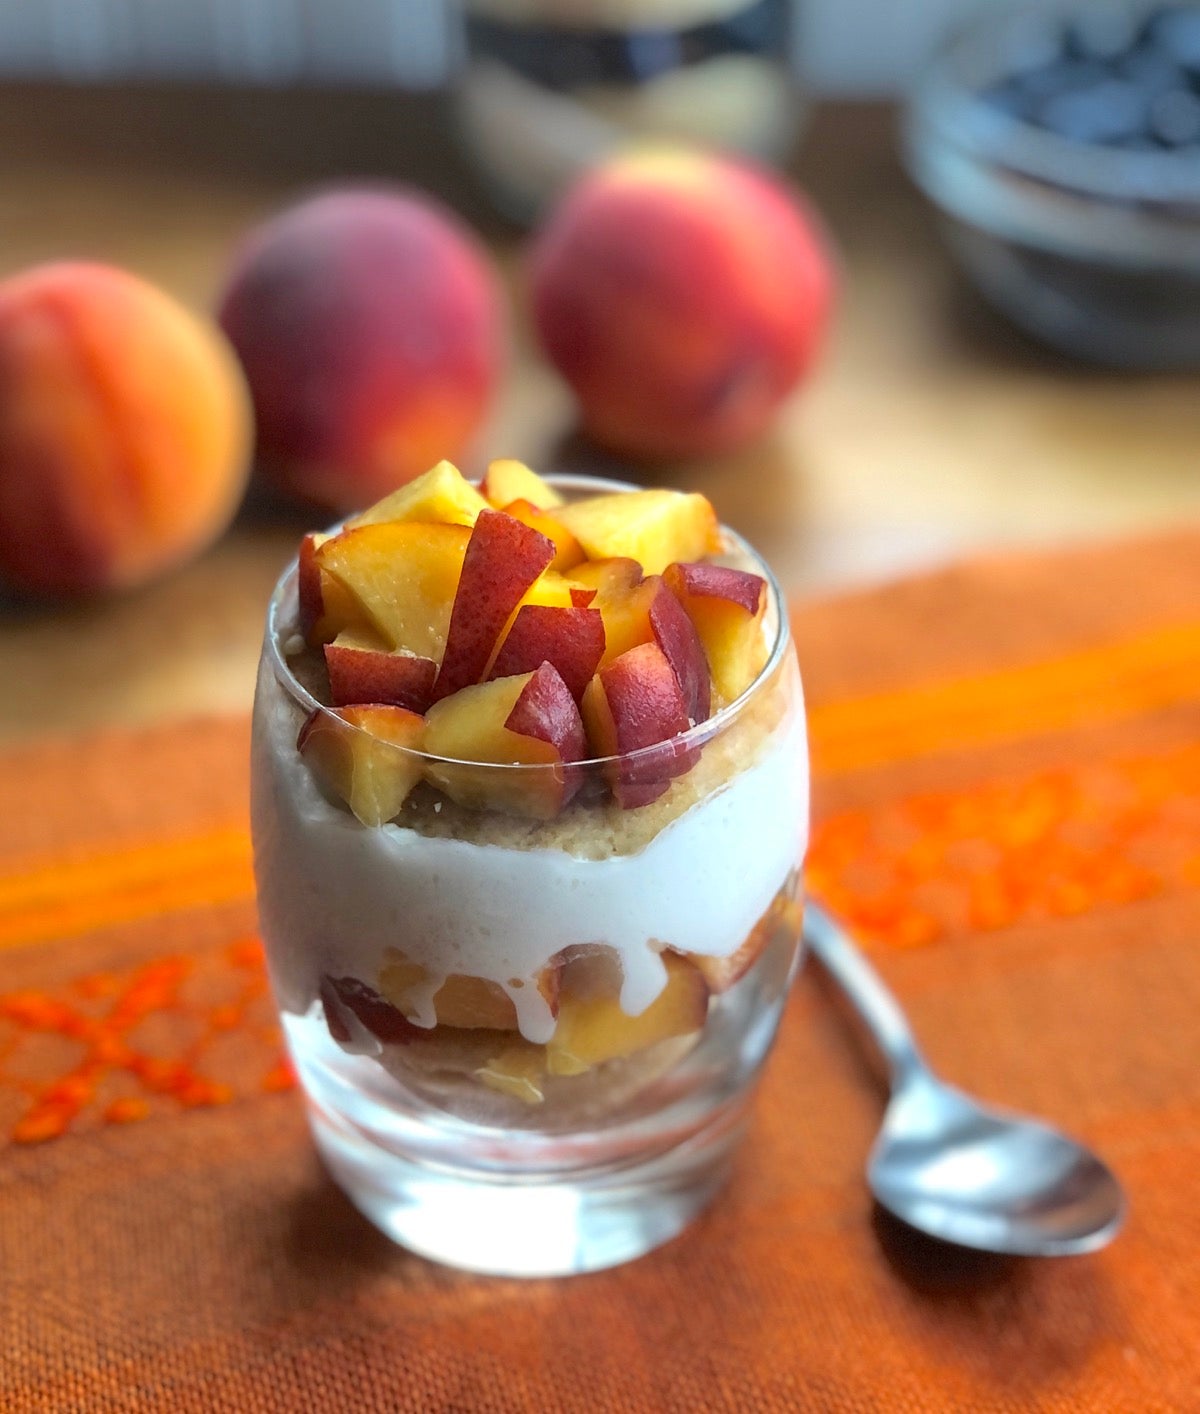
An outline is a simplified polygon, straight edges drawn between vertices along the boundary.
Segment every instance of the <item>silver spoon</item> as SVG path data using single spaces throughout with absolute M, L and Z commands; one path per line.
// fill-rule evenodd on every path
M 868 1181 L 877 1202 L 908 1225 L 941 1240 L 984 1251 L 1021 1255 L 1068 1255 L 1095 1250 L 1109 1242 L 1121 1226 L 1126 1202 L 1116 1177 L 1092 1152 L 1041 1122 L 987 1108 L 933 1076 L 921 1055 L 901 1009 L 856 946 L 828 914 L 810 900 L 805 909 L 804 939 L 866 1023 L 890 1068 L 891 1099 L 869 1160 Z

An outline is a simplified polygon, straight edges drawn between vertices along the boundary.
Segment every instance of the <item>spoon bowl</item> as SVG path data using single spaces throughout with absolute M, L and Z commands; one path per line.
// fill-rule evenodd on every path
M 805 941 L 860 1014 L 890 1065 L 892 1096 L 868 1165 L 868 1182 L 878 1202 L 901 1221 L 937 1239 L 980 1250 L 1011 1255 L 1057 1256 L 1097 1250 L 1113 1238 L 1123 1221 L 1125 1203 L 1120 1184 L 1106 1165 L 1088 1149 L 1040 1121 L 988 1107 L 937 1078 L 923 1061 L 901 1009 L 847 935 L 823 910 L 810 902 L 805 915 Z
M 1108 1167 L 1082 1145 L 1040 1122 L 986 1107 L 926 1073 L 917 1074 L 894 1094 L 869 1162 L 868 1181 L 876 1199 L 896 1217 L 925 1233 L 963 1246 L 1015 1255 L 1066 1255 L 1094 1250 L 1108 1242 L 1120 1226 L 1124 1206 L 1120 1186 Z

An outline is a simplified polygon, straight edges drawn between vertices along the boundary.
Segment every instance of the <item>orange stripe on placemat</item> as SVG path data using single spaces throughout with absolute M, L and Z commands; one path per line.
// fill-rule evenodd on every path
M 1200 622 L 1162 628 L 1133 638 L 1051 660 L 867 697 L 822 704 L 809 712 L 815 770 L 827 773 L 850 771 L 937 752 L 975 747 L 1062 730 L 1078 723 L 1113 720 L 1200 697 Z M 0 877 L 0 949 L 78 935 L 104 927 L 252 897 L 254 889 L 249 834 L 243 823 L 230 823 L 181 839 L 153 840 L 84 856 L 43 857 L 10 863 Z
M 809 709 L 809 724 L 814 770 L 826 773 L 847 772 L 937 753 L 974 748 L 1060 731 L 1081 724 L 1116 720 L 1200 698 L 1200 623 L 1188 622 L 1045 661 L 935 683 L 916 685 L 866 697 L 825 703 Z
M 118 924 L 251 897 L 254 890 L 249 833 L 244 824 L 222 826 L 187 838 L 150 841 L 84 856 L 42 857 L 20 863 L 0 875 L 0 949 L 67 937 Z

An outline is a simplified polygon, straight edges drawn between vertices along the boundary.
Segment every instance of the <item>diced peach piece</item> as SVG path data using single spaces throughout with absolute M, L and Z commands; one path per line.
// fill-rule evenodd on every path
M 555 546 L 547 537 L 501 512 L 486 510 L 481 512 L 470 535 L 456 590 L 434 696 L 443 699 L 461 688 L 482 682 L 491 656 L 510 618 L 529 589 L 554 558 Z
M 709 665 L 695 627 L 679 602 L 661 579 L 654 579 L 657 590 L 649 606 L 649 621 L 655 639 L 671 666 L 679 683 L 689 721 L 693 724 L 706 720 L 710 714 L 711 692 Z
M 537 605 L 547 607 L 574 607 L 577 593 L 582 592 L 573 577 L 568 578 L 548 568 L 533 583 L 522 597 L 517 609 L 526 605 Z
M 450 461 L 443 460 L 421 476 L 394 491 L 346 522 L 348 528 L 391 522 L 412 521 L 473 526 L 480 511 L 488 508 L 488 503 L 476 487 L 467 481 Z
M 671 780 L 694 765 L 696 753 L 672 740 L 690 726 L 685 704 L 676 674 L 658 643 L 640 644 L 601 669 L 583 694 L 581 713 L 594 756 L 619 757 L 661 744 L 659 751 L 649 751 L 636 761 L 614 760 L 604 768 L 616 800 L 626 809 L 651 803 L 665 792 Z
M 713 994 L 724 992 L 745 976 L 773 940 L 786 939 L 792 944 L 799 938 L 803 921 L 803 902 L 783 890 L 733 954 L 722 957 L 687 953 L 688 960 L 703 974 Z
M 631 559 L 600 562 L 610 566 L 600 580 L 594 604 L 603 618 L 605 646 L 601 664 L 606 665 L 643 642 L 656 641 L 667 657 L 679 681 L 689 719 L 693 723 L 705 720 L 710 712 L 711 698 L 709 666 L 694 626 L 660 576 L 653 575 L 634 581 Z
M 600 495 L 561 506 L 554 515 L 576 536 L 589 558 L 626 557 L 636 559 L 645 574 L 659 574 L 672 561 L 694 560 L 722 549 L 718 520 L 710 502 L 700 493 L 684 493 L 667 488 Z
M 623 968 L 619 954 L 610 946 L 603 944 L 571 945 L 557 954 L 554 960 L 559 978 L 559 996 L 569 992 L 576 1002 L 589 1000 L 594 997 L 618 995 L 622 984 Z
M 297 587 L 300 629 L 307 643 L 314 647 L 332 640 L 345 629 L 364 629 L 368 626 L 366 616 L 351 593 L 335 579 L 319 567 L 317 549 L 332 537 L 316 532 L 305 535 L 301 542 L 298 557 Z
M 747 937 L 742 944 L 733 954 L 726 956 L 687 954 L 689 960 L 705 979 L 713 994 L 719 994 L 727 990 L 744 976 L 759 958 L 766 944 L 768 935 L 756 928 Z
M 447 637 L 451 613 L 471 533 L 466 527 L 412 522 L 391 522 L 346 530 L 316 548 L 317 566 L 350 593 L 358 610 L 390 646 L 440 662 Z
M 401 650 L 391 651 L 371 634 L 357 634 L 348 630 L 338 635 L 334 642 L 324 646 L 324 655 L 329 678 L 332 704 L 337 707 L 369 703 L 396 705 L 420 714 L 430 706 L 437 666 L 432 659 L 415 656 Z
M 543 511 L 563 504 L 563 497 L 527 465 L 514 459 L 496 459 L 489 464 L 480 489 L 492 506 L 500 510 L 516 500 L 525 500 Z
M 716 689 L 727 702 L 736 699 L 755 680 L 769 655 L 762 628 L 767 599 L 765 579 L 757 575 L 713 564 L 685 563 L 668 566 L 663 578 L 689 616 L 701 639 Z
M 602 664 L 607 664 L 639 644 L 658 638 L 651 610 L 663 589 L 663 582 L 659 576 L 644 577 L 636 561 L 623 557 L 584 563 L 572 571 L 572 581 L 595 590 L 595 597 L 588 602 L 602 614 L 606 641 Z M 670 629 L 672 621 L 669 608 L 657 616 Z M 670 636 L 673 645 L 679 646 L 686 635 L 677 631 Z
M 541 1047 L 522 1042 L 506 1048 L 497 1056 L 489 1060 L 475 1072 L 476 1077 L 488 1088 L 507 1095 L 529 1105 L 541 1104 L 544 1099 L 544 1053 Z
M 641 565 L 635 560 L 625 556 L 590 560 L 573 569 L 571 577 L 572 583 L 593 589 L 599 596 L 616 598 L 634 588 L 644 577 Z
M 495 658 L 522 609 L 528 606 L 551 608 L 587 607 L 594 595 L 594 591 L 584 589 L 552 569 L 547 569 L 537 577 L 523 596 L 498 637 L 482 677 L 485 681 L 496 675 L 494 671 Z M 578 604 L 578 598 L 585 595 L 586 603 Z
M 505 728 L 511 732 L 551 743 L 564 763 L 576 762 L 586 758 L 587 742 L 581 716 L 574 698 L 562 677 L 550 662 L 543 662 L 532 674 L 505 722 Z
M 430 707 L 426 721 L 425 750 L 439 760 L 426 762 L 426 777 L 455 801 L 470 808 L 492 808 L 534 818 L 551 818 L 561 810 L 581 784 L 579 773 L 566 768 L 585 757 L 587 746 L 578 707 L 561 677 L 548 663 L 534 672 L 464 688 Z M 541 768 L 524 771 L 491 769 L 496 766 Z
M 604 1062 L 630 1055 L 663 1041 L 700 1031 L 707 1018 L 709 990 L 704 978 L 684 957 L 668 953 L 663 956 L 668 979 L 661 994 L 637 1017 L 623 1012 L 616 996 L 608 995 L 580 999 L 565 991 L 561 999 L 555 1031 L 546 1048 L 546 1064 L 550 1075 L 576 1075 Z
M 504 513 L 513 516 L 524 524 L 547 536 L 555 545 L 556 553 L 549 567 L 553 572 L 566 573 L 585 559 L 584 551 L 575 536 L 552 514 L 540 509 L 530 501 L 518 499 L 503 507 Z
M 424 718 L 401 707 L 372 704 L 314 711 L 301 728 L 296 747 L 324 787 L 345 802 L 364 825 L 379 826 L 394 818 L 423 773 L 423 759 L 419 754 L 425 727 Z
M 518 1025 L 516 1008 L 506 990 L 494 981 L 464 974 L 447 976 L 432 997 L 438 1024 L 463 1029 L 516 1030 Z M 379 981 L 380 989 L 385 998 L 410 1017 L 414 1010 L 413 994 L 428 983 L 429 975 L 421 965 L 398 953 L 392 953 L 381 969 Z M 548 965 L 537 978 L 537 987 L 553 1014 L 557 1014 L 560 969 Z
M 490 669 L 491 677 L 505 677 L 532 671 L 545 662 L 551 663 L 563 679 L 574 698 L 579 699 L 596 671 L 604 651 L 605 635 L 603 620 L 599 611 L 591 608 L 557 607 L 526 604 L 519 609 Z
M 468 1029 L 517 1030 L 517 1015 L 513 1002 L 501 986 L 488 980 L 456 973 L 448 977 L 435 994 L 434 1005 L 439 1024 Z
M 352 1043 L 355 1039 L 353 1019 L 378 1040 L 386 1044 L 403 1044 L 429 1035 L 427 1031 L 414 1025 L 395 1007 L 371 987 L 356 978 L 324 975 L 319 989 L 328 1028 L 333 1039 L 343 1045 Z
M 654 634 L 650 617 L 651 606 L 662 585 L 660 577 L 639 580 L 632 588 L 622 589 L 619 582 L 600 588 L 592 605 L 601 614 L 605 633 L 605 649 L 601 664 L 608 664 L 638 645 L 653 640 Z

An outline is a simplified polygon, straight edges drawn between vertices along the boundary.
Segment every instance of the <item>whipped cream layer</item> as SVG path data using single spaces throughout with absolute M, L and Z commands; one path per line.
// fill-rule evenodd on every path
M 784 718 L 740 771 L 665 826 L 639 852 L 585 860 L 560 849 L 507 847 L 431 835 L 393 824 L 370 830 L 324 797 L 295 746 L 300 716 L 265 661 L 258 684 L 252 767 L 252 800 L 260 916 L 274 986 L 282 1007 L 302 1014 L 312 1006 L 322 974 L 353 976 L 375 986 L 390 949 L 423 966 L 430 982 L 413 1000 L 418 1024 L 434 1025 L 432 997 L 448 974 L 466 974 L 495 982 L 511 996 L 524 1037 L 545 1043 L 555 1022 L 535 983 L 554 954 L 569 946 L 604 944 L 615 952 L 622 967 L 621 1007 L 633 1016 L 647 1008 L 666 984 L 662 948 L 718 956 L 735 953 L 805 852 L 808 815 L 808 764 L 803 710 L 798 683 Z

